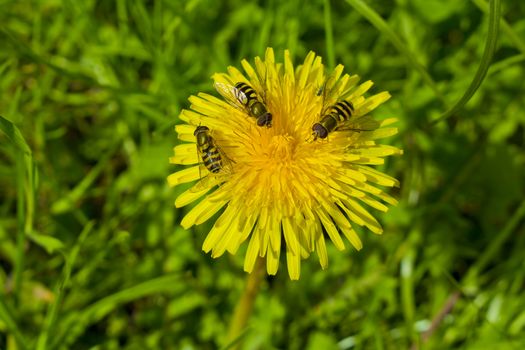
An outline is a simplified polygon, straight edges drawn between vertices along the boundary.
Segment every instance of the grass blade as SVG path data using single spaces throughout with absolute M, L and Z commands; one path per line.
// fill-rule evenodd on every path
M 20 131 L 15 124 L 0 115 L 0 129 L 7 137 L 16 148 L 15 167 L 17 195 L 17 245 L 16 258 L 14 272 L 14 288 L 15 300 L 18 301 L 22 279 L 22 275 L 24 263 L 24 250 L 26 237 L 26 233 L 32 231 L 33 216 L 34 210 L 34 166 L 32 158 L 32 152 Z
M 110 151 L 103 156 L 102 156 L 100 160 L 78 184 L 68 193 L 58 200 L 52 204 L 51 208 L 51 212 L 55 214 L 60 214 L 71 210 L 74 208 L 75 204 L 91 187 L 96 180 L 105 169 L 113 154 L 113 151 Z
M 10 121 L 0 115 L 0 130 L 4 132 L 8 139 L 19 149 L 26 154 L 31 154 L 31 150 L 18 128 Z
M 414 279 L 414 269 L 415 253 L 411 248 L 401 261 L 400 266 L 401 290 L 401 301 L 407 332 L 410 336 L 412 343 L 418 343 L 418 338 L 414 328 L 415 318 L 415 302 Z
M 55 322 L 57 318 L 59 308 L 64 297 L 64 288 L 68 285 L 70 278 L 72 269 L 74 265 L 82 244 L 93 228 L 94 224 L 94 221 L 90 221 L 83 229 L 75 245 L 68 256 L 66 257 L 62 280 L 58 284 L 55 289 L 55 300 L 50 306 L 47 313 L 44 325 L 37 342 L 37 350 L 43 350 L 47 349 L 47 342 L 50 334 L 52 333 Z
M 331 15 L 331 9 L 330 0 L 324 0 L 324 16 L 325 34 L 326 46 L 327 58 L 328 68 L 332 70 L 335 66 L 334 44 L 333 39 L 333 29 Z
M 489 25 L 489 30 L 482 58 L 477 71 L 470 85 L 463 95 L 454 105 L 454 106 L 433 121 L 432 124 L 435 124 L 448 118 L 453 115 L 467 103 L 479 88 L 486 75 L 494 54 L 499 30 L 499 25 L 501 14 L 501 4 L 500 0 L 490 0 Z
M 477 277 L 482 270 L 494 259 L 496 255 L 501 249 L 503 245 L 507 242 L 511 235 L 516 229 L 521 221 L 525 216 L 525 199 L 516 210 L 512 216 L 507 222 L 502 231 L 495 235 L 493 241 L 489 244 L 487 249 L 483 252 L 479 258 L 470 269 L 464 281 L 470 282 L 473 278 Z
M 498 62 L 492 64 L 487 74 L 490 75 L 497 73 L 510 67 L 511 66 L 522 62 L 525 61 L 525 54 L 519 54 L 502 60 Z
M 522 54 L 525 54 L 525 43 L 522 39 L 509 24 L 506 20 L 502 17 L 500 21 L 501 28 L 504 33 L 509 37 L 509 39 Z M 485 0 L 472 0 L 473 3 L 481 10 L 486 13 L 490 15 L 490 8 Z
M 387 37 L 394 46 L 405 58 L 412 68 L 416 70 L 421 76 L 423 80 L 432 90 L 437 98 L 446 106 L 448 105 L 443 95 L 439 90 L 435 82 L 425 68 L 419 63 L 414 55 L 395 32 L 390 27 L 380 15 L 361 0 L 346 0 L 351 6 L 371 23 L 377 29 Z
M 173 291 L 173 286 L 180 282 L 180 275 L 170 275 L 152 279 L 103 298 L 97 301 L 70 319 L 69 324 L 60 332 L 55 332 L 55 340 L 50 348 L 55 348 L 59 345 L 69 345 L 75 341 L 89 325 L 95 323 L 121 305 L 146 296 L 161 293 L 169 292 Z
M 252 327 L 248 326 L 235 338 L 221 348 L 219 349 L 222 350 L 230 350 L 239 345 L 242 340 L 252 331 Z
M 15 302 L 18 303 L 20 298 L 22 281 L 22 274 L 24 269 L 26 232 L 24 223 L 27 218 L 25 210 L 26 202 L 24 194 L 25 190 L 25 170 L 23 152 L 16 152 L 16 180 L 15 178 L 17 193 L 17 199 L 16 203 L 17 207 L 16 211 L 17 219 L 16 253 L 16 257 L 14 269 L 14 290 Z
M 28 344 L 20 331 L 9 310 L 6 304 L 5 305 L 5 300 L 3 296 L 0 299 L 0 318 L 5 324 L 7 328 L 13 335 L 18 343 L 19 349 L 27 349 L 29 348 Z

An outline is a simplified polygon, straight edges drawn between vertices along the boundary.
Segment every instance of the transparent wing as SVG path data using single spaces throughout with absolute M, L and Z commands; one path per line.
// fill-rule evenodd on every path
M 208 176 L 209 174 L 208 169 L 207 171 L 206 167 L 202 164 L 199 165 L 200 180 L 191 187 L 189 191 L 193 193 L 199 192 L 209 188 L 213 187 L 213 178 Z
M 219 185 L 226 181 L 231 175 L 233 172 L 232 160 L 226 156 L 222 150 L 215 145 L 221 156 L 222 166 L 219 172 L 215 173 L 210 172 L 202 161 L 199 165 L 199 171 L 200 179 L 190 190 L 191 193 L 199 192 L 217 185 Z M 200 153 L 197 146 L 198 157 L 201 159 Z
M 321 116 L 323 116 L 327 113 L 331 106 L 335 105 L 340 99 L 340 96 L 336 95 L 338 83 L 333 75 L 332 75 L 325 79 L 324 83 L 319 87 L 317 91 L 317 96 L 322 96 L 322 103 Z
M 268 73 L 266 68 L 264 71 L 264 77 L 262 83 L 260 84 L 262 88 L 261 97 L 265 105 L 267 102 L 267 95 Z
M 215 174 L 208 171 L 204 165 L 202 165 L 202 172 L 206 174 L 189 190 L 193 193 L 202 191 L 206 189 L 209 189 L 217 185 L 219 185 L 227 180 L 227 175 L 219 173 Z
M 380 125 L 380 122 L 374 119 L 370 116 L 363 116 L 359 117 L 355 117 L 351 118 L 336 128 L 336 131 L 358 131 L 356 132 L 365 131 L 372 131 L 378 129 Z
M 202 191 L 206 189 L 209 189 L 217 185 L 220 185 L 229 179 L 231 175 L 230 171 L 225 168 L 221 169 L 221 171 L 217 173 L 213 173 L 209 172 L 207 168 L 202 164 L 202 171 L 205 175 L 189 190 L 193 193 Z
M 244 112 L 250 113 L 247 106 L 248 100 L 247 96 L 243 92 L 232 85 L 215 82 L 214 86 L 217 91 L 229 104 L 238 109 Z

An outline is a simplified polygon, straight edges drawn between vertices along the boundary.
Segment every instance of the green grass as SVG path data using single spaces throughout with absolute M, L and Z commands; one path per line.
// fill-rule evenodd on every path
M 0 285 L 0 349 L 210 349 L 234 347 L 225 341 L 230 318 L 244 287 L 243 253 L 214 260 L 200 251 L 209 223 L 186 232 L 178 224 L 189 208 L 177 209 L 172 204 L 182 189 L 168 189 L 165 176 L 178 169 L 167 162 L 177 141 L 173 128 L 191 93 L 212 92 L 211 75 L 274 47 L 280 59 L 287 48 L 297 64 L 311 49 L 322 55 L 327 65 L 344 64 L 347 72 L 375 81 L 372 93 L 388 89 L 394 98 L 378 110 L 377 117 L 398 117 L 400 133 L 389 142 L 404 149 L 404 156 L 389 159 L 383 170 L 401 180 L 401 188 L 393 193 L 401 202 L 386 214 L 377 214 L 386 231 L 381 237 L 362 231 L 364 250 L 339 252 L 329 245 L 329 268 L 322 272 L 314 256 L 303 263 L 300 281 L 289 281 L 284 260 L 276 277 L 265 279 L 246 332 L 242 334 L 243 349 L 404 349 L 418 346 L 422 349 L 521 349 L 525 344 L 525 266 L 522 253 L 525 249 L 525 65 L 525 3 L 498 0 L 294 1 L 102 1 L 0 0 Z

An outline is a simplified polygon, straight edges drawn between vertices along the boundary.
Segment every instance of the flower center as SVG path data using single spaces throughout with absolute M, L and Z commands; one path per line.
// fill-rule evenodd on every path
M 267 154 L 268 152 L 268 158 L 273 160 L 282 162 L 291 161 L 295 152 L 296 141 L 293 137 L 288 134 L 282 135 L 276 135 L 272 136 L 270 141 L 268 144 Z

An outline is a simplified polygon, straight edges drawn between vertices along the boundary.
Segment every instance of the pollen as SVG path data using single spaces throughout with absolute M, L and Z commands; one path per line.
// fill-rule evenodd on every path
M 288 163 L 294 159 L 295 151 L 297 144 L 296 140 L 291 136 L 287 134 L 283 135 L 278 135 L 272 136 L 268 149 L 268 158 L 275 162 L 279 164 L 284 164 Z

